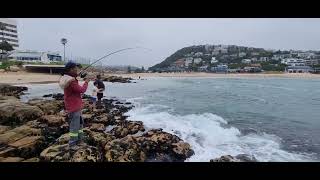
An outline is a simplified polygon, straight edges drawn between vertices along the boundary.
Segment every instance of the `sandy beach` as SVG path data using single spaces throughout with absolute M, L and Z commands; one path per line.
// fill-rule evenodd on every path
M 204 73 L 144 73 L 122 74 L 109 74 L 105 73 L 104 75 L 110 75 L 126 77 L 130 77 L 134 79 L 142 78 L 142 79 L 158 77 L 183 77 L 181 78 L 189 77 L 193 77 L 216 78 L 268 78 L 272 77 L 287 78 L 320 78 L 320 75 L 316 74 L 300 73 L 302 74 L 290 74 L 286 73 L 276 74 L 275 73 L 271 74 L 264 73 L 256 74 L 226 74 Z M 59 81 L 60 75 L 57 74 L 53 75 L 41 73 L 17 72 L 0 72 L 0 83 L 15 84 L 36 84 L 40 83 L 44 84 L 51 83 L 55 83 Z

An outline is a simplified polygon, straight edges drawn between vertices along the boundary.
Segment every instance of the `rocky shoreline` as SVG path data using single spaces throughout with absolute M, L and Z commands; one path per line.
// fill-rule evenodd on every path
M 89 103 L 89 96 L 83 95 L 84 107 L 83 111 L 84 129 L 84 142 L 76 146 L 76 152 L 71 156 L 69 152 L 68 139 L 68 124 L 66 120 L 66 113 L 62 110 L 64 109 L 63 94 L 50 94 L 46 95 L 41 99 L 32 99 L 25 103 L 21 102 L 19 98 L 28 89 L 25 87 L 13 86 L 5 84 L 0 84 L 0 162 L 183 162 L 194 154 L 190 145 L 175 135 L 165 132 L 161 129 L 154 129 L 146 130 L 142 122 L 129 120 L 124 114 L 134 107 L 130 102 L 126 102 L 116 99 L 104 99 L 102 105 L 99 109 L 91 109 Z M 234 157 L 229 155 L 210 160 L 210 162 L 256 162 L 257 160 L 252 156 L 242 154 Z
M 22 87 L 2 85 L 0 100 L 0 162 L 55 162 L 59 161 L 68 162 L 183 162 L 194 153 L 189 144 L 183 141 L 177 136 L 162 131 L 162 129 L 152 129 L 147 131 L 141 121 L 130 121 L 124 114 L 134 106 L 128 102 L 122 102 L 116 99 L 104 99 L 101 109 L 92 110 L 89 106 L 89 102 L 85 95 L 84 102 L 83 117 L 85 124 L 84 130 L 85 134 L 84 143 L 79 144 L 75 153 L 70 157 L 68 142 L 68 124 L 66 121 L 66 114 L 63 110 L 64 106 L 63 99 L 63 95 L 59 94 L 51 95 L 52 99 L 36 99 L 30 100 L 26 103 L 21 102 L 18 98 L 22 91 L 18 89 L 28 90 Z M 17 93 L 12 93 L 15 88 Z

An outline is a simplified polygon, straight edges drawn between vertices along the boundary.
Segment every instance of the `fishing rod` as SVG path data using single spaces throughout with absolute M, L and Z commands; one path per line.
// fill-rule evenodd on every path
M 111 55 L 118 53 L 122 51 L 124 51 L 134 49 L 138 49 L 138 48 L 151 50 L 152 49 L 141 47 L 129 47 L 131 48 L 126 48 L 115 51 L 108 54 L 102 57 L 90 64 L 88 64 L 90 65 L 81 70 L 79 74 L 81 78 L 82 78 L 86 77 L 87 73 L 84 71 L 96 63 Z

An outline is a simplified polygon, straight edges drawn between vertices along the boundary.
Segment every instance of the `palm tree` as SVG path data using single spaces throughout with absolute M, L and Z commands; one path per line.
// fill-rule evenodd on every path
M 65 60 L 65 46 L 67 42 L 67 39 L 66 38 L 62 38 L 61 41 L 62 45 L 63 43 L 64 49 L 64 62 Z

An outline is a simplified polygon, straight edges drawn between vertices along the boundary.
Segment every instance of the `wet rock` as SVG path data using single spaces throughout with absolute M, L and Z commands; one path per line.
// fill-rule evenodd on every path
M 224 155 L 226 156 L 222 156 L 219 158 L 211 159 L 210 162 L 239 162 L 241 161 L 237 159 L 230 155 Z
M 50 115 L 56 114 L 60 112 L 64 108 L 64 104 L 63 101 L 49 100 L 45 100 L 33 99 L 35 100 L 31 100 L 27 103 L 33 106 L 36 106 L 40 108 L 45 114 Z
M 185 159 L 193 155 L 194 153 L 194 152 L 191 148 L 189 144 L 181 141 L 177 143 L 173 143 L 172 146 L 173 144 L 173 152 L 178 156 L 183 159 Z
M 74 147 L 72 152 L 70 152 L 68 144 L 61 145 L 55 144 L 51 146 L 42 151 L 40 155 L 40 161 L 53 162 L 101 162 L 102 160 L 102 156 L 101 152 L 99 152 L 98 148 L 84 144 L 79 145 Z
M 70 138 L 70 137 L 69 133 L 66 133 L 62 135 L 56 140 L 56 144 L 60 145 L 67 144 L 69 142 Z
M 2 103 L 0 103 L 0 124 L 5 125 L 12 125 L 10 126 L 18 125 L 31 120 L 34 120 L 42 116 L 43 114 L 42 110 L 38 107 L 23 103 L 15 100 L 10 99 L 8 100 L 2 101 Z
M 0 125 L 0 134 L 2 134 L 7 131 L 11 129 L 10 126 L 4 126 Z
M 9 146 L 15 148 L 14 154 L 20 157 L 28 158 L 31 157 L 39 155 L 39 154 L 45 147 L 44 137 L 42 136 L 28 136 L 9 144 Z
M 143 149 L 140 144 L 135 137 L 133 137 L 129 135 L 121 139 L 116 139 L 106 144 L 105 149 L 105 155 L 106 161 L 111 162 L 144 162 L 146 159 L 146 155 Z
M 115 137 L 110 134 L 107 133 L 95 132 L 85 128 L 84 130 L 86 138 L 87 143 L 90 145 L 102 148 L 103 150 L 105 146 L 108 142 L 109 142 L 115 139 Z
M 0 144 L 9 144 L 17 141 L 28 136 L 40 136 L 41 134 L 41 129 L 32 128 L 26 125 L 21 125 L 23 126 L 20 126 L 11 130 L 7 131 L 3 134 L 0 134 Z
M 91 131 L 102 132 L 105 130 L 105 126 L 103 124 L 99 123 L 94 123 L 90 125 L 89 128 Z
M 48 124 L 48 126 L 59 126 L 63 125 L 66 121 L 66 118 L 62 116 L 52 115 L 44 115 L 46 116 L 42 116 L 40 119 L 41 122 Z
M 113 128 L 113 129 L 109 132 L 115 136 L 115 137 L 120 138 L 127 136 L 129 134 L 135 134 L 140 131 L 145 131 L 143 124 L 141 121 L 125 121 L 123 122 L 117 126 Z
M 26 87 L 18 86 L 14 86 L 6 84 L 0 84 L 0 95 L 5 96 L 14 96 L 18 98 L 19 98 L 21 94 L 22 95 L 25 93 L 23 92 L 28 90 L 28 88 Z
M 221 156 L 220 158 L 211 159 L 210 162 L 257 162 L 256 158 L 253 156 L 246 154 L 240 154 L 234 157 L 230 155 Z
M 18 157 L 0 157 L 0 162 L 20 162 L 24 160 L 24 158 Z
M 55 93 L 57 94 L 47 94 L 42 96 L 46 98 L 48 97 L 51 97 L 56 100 L 64 100 L 64 94 L 60 93 Z
M 242 162 L 258 162 L 258 160 L 252 155 L 244 154 L 240 154 L 236 156 L 235 157 L 235 158 L 240 160 Z
M 42 151 L 40 155 L 40 161 L 50 162 L 61 162 L 70 160 L 69 146 L 68 144 L 58 145 L 60 144 L 55 144 L 51 146 Z
M 101 80 L 105 81 L 115 83 L 113 82 L 126 83 L 131 83 L 131 80 L 134 80 L 131 78 L 124 78 L 120 76 L 106 76 L 101 78 L 103 79 Z
M 109 125 L 113 125 L 115 124 L 115 120 L 111 117 L 107 115 L 103 115 L 96 117 L 91 121 L 94 123 L 101 123 L 107 126 Z

